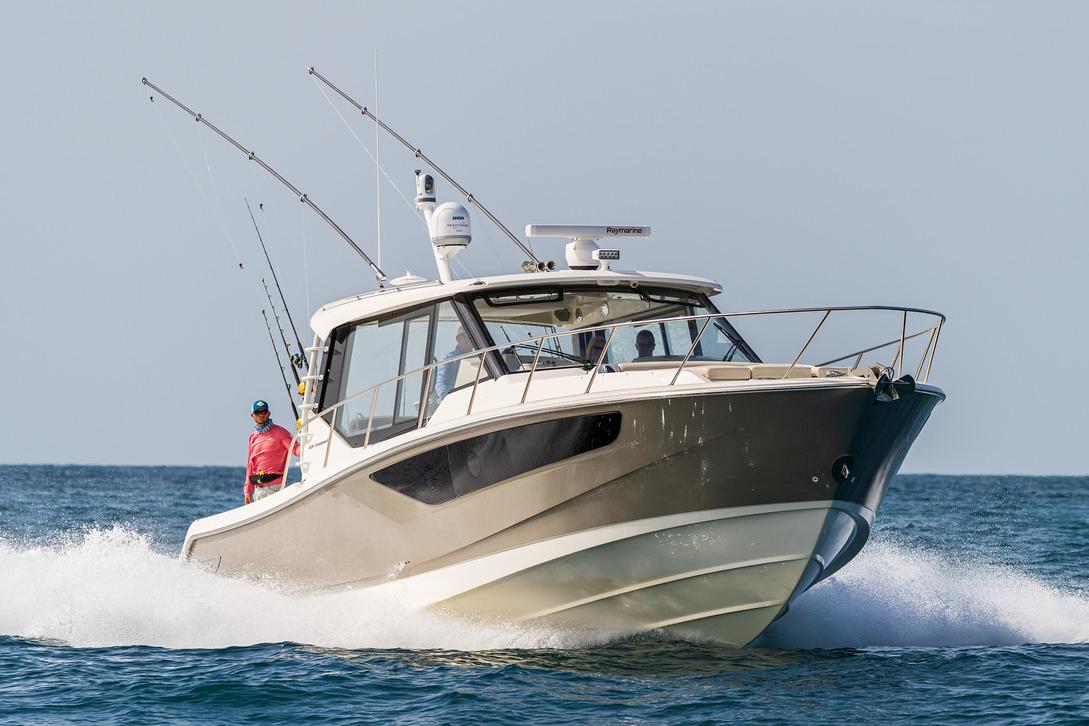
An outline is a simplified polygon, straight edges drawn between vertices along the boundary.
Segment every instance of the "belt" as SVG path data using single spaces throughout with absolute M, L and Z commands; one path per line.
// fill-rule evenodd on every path
M 270 485 L 278 481 L 283 475 L 280 473 L 266 473 L 262 474 L 249 476 L 249 482 L 257 486 L 265 486 Z

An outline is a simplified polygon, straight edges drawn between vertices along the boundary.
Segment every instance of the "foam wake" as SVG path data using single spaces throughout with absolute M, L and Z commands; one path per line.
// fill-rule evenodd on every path
M 40 546 L 15 545 L 0 538 L 0 635 L 61 641 L 78 647 L 144 645 L 178 648 L 212 648 L 286 641 L 336 648 L 384 648 L 477 650 L 508 648 L 571 648 L 602 643 L 608 636 L 590 639 L 585 633 L 469 622 L 407 607 L 393 595 L 366 591 L 312 594 L 219 577 L 154 551 L 150 538 L 129 529 L 94 529 L 66 541 Z M 1016 570 L 960 560 L 888 542 L 872 541 L 847 568 L 801 597 L 786 616 L 775 622 L 756 645 L 785 648 L 948 646 L 1089 642 L 1089 596 L 1052 587 Z
M 1089 598 L 1085 594 L 1056 588 L 1017 570 L 939 554 L 890 542 L 871 541 L 859 556 L 838 573 L 800 597 L 788 613 L 765 632 L 757 646 L 800 648 L 1014 645 L 1030 643 L 1089 643 Z
M 467 623 L 437 614 L 410 609 L 386 596 L 364 591 L 316 594 L 300 593 L 219 577 L 154 551 L 148 537 L 120 527 L 94 529 L 66 541 L 44 546 L 16 546 L 0 539 L 0 635 L 61 641 L 79 647 L 146 645 L 174 648 L 212 648 L 286 641 L 338 648 L 388 648 L 476 650 L 503 648 L 573 647 L 589 643 L 583 635 L 522 627 Z

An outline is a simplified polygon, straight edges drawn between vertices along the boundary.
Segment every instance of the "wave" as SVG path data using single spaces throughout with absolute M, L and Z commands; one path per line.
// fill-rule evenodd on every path
M 1010 646 L 1033 643 L 1089 643 L 1089 597 L 1076 591 L 1055 587 L 1016 569 L 981 561 L 977 558 L 938 553 L 891 541 L 871 541 L 849 565 L 796 600 L 790 611 L 767 630 L 756 645 L 785 648 Z
M 153 550 L 149 536 L 119 526 L 93 530 L 44 546 L 18 546 L 0 539 L 0 634 L 24 638 L 59 641 L 77 647 L 144 645 L 172 648 L 219 648 L 263 643 L 294 642 L 333 648 L 383 648 L 475 650 L 510 648 L 568 648 L 588 643 L 583 634 L 456 620 L 437 613 L 407 608 L 389 596 L 367 591 L 307 593 L 246 581 L 220 577 Z
M 79 647 L 145 645 L 172 648 L 218 648 L 274 642 L 293 642 L 333 648 L 390 648 L 463 650 L 573 648 L 600 644 L 609 638 L 547 628 L 471 622 L 405 606 L 391 595 L 372 591 L 307 593 L 260 583 L 220 577 L 155 551 L 149 536 L 119 526 L 95 529 L 46 545 L 17 545 L 0 539 L 0 635 L 58 641 Z M 806 648 L 1002 645 L 1089 642 L 1089 597 L 1057 588 L 1016 570 L 959 559 L 890 542 L 873 541 L 847 568 L 807 593 L 761 637 L 756 646 L 793 649 Z

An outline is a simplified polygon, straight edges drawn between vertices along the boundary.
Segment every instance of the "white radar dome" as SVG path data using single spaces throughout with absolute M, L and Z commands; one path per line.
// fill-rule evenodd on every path
M 463 248 L 469 245 L 471 238 L 471 226 L 469 214 L 465 207 L 460 204 L 452 202 L 444 202 L 436 207 L 430 218 L 429 230 L 432 243 L 437 248 Z

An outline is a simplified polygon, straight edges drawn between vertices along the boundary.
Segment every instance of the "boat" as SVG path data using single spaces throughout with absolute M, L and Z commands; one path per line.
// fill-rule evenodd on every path
M 621 244 L 651 234 L 643 225 L 527 225 L 524 235 L 544 245 L 563 242 L 565 269 L 535 257 L 510 274 L 456 279 L 449 263 L 472 242 L 469 211 L 458 202 L 437 203 L 434 177 L 418 172 L 416 205 L 426 220 L 438 277 L 379 278 L 379 288 L 324 304 L 313 315 L 298 433 L 298 472 L 283 489 L 254 503 L 193 521 L 187 532 L 180 558 L 227 576 L 267 579 L 323 590 L 373 588 L 401 598 L 407 608 L 433 608 L 459 617 L 615 634 L 656 633 L 741 646 L 751 643 L 804 592 L 844 566 L 864 547 L 886 488 L 944 392 L 928 382 L 945 317 L 931 310 L 891 306 L 820 307 L 785 310 L 731 311 L 716 304 L 724 287 L 703 276 L 620 269 Z M 890 322 L 877 338 L 825 360 L 812 359 L 823 330 L 863 314 L 878 314 Z M 789 356 L 766 360 L 740 328 L 791 317 L 807 321 Z

